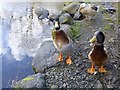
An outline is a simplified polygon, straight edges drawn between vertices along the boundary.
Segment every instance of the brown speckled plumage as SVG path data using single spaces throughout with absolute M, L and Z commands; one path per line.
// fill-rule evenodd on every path
M 88 56 L 91 61 L 96 65 L 100 66 L 106 64 L 107 62 L 107 57 L 108 57 L 104 49 L 104 45 L 103 44 L 101 45 L 95 45 L 93 49 L 89 54 Z

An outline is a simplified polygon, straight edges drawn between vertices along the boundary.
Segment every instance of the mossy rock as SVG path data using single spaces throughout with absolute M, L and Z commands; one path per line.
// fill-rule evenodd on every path
M 60 23 L 63 24 L 73 24 L 73 19 L 70 15 L 69 13 L 65 13 L 61 15 L 59 19 Z
M 76 12 L 77 11 L 78 11 L 80 4 L 78 3 L 70 3 L 70 4 L 64 7 L 62 11 L 64 11 L 70 14 L 75 14 Z
M 30 75 L 15 83 L 12 87 L 12 88 L 16 88 L 14 89 L 17 90 L 19 88 L 45 88 L 46 84 L 45 86 L 44 74 L 38 73 L 39 74 L 31 75 Z

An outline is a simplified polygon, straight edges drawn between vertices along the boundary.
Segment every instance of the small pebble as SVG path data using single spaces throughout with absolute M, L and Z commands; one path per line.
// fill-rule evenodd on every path
M 107 85 L 107 88 L 113 88 L 113 86 L 111 85 Z
M 52 85 L 51 88 L 53 90 L 58 88 L 58 86 L 56 85 Z

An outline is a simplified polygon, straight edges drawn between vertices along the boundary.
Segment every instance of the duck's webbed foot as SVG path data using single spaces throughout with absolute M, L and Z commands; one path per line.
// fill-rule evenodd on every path
M 87 70 L 87 72 L 93 74 L 95 71 L 94 64 L 92 64 L 92 67 Z
M 58 58 L 56 59 L 59 61 L 63 61 L 63 57 L 61 51 L 60 54 Z
M 100 74 L 101 73 L 103 73 L 107 72 L 103 66 L 102 65 L 99 69 Z
M 66 64 L 71 65 L 72 63 L 72 61 L 70 57 L 70 54 L 68 54 L 68 59 L 66 60 Z

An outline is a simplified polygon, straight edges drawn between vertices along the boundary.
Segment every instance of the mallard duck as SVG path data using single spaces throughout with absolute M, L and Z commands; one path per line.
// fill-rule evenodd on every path
M 108 56 L 105 48 L 104 47 L 104 43 L 103 45 L 105 38 L 105 34 L 104 36 L 103 32 L 99 31 L 96 31 L 95 34 L 91 40 L 89 41 L 94 47 L 90 52 L 88 55 L 89 60 L 93 61 L 92 62 L 92 66 L 89 70 L 88 68 L 88 73 L 92 73 L 91 74 L 95 72 L 94 64 L 95 65 L 96 65 L 100 67 L 99 70 L 99 72 L 104 73 L 102 72 L 106 72 L 105 68 L 103 67 L 105 63 L 106 64 L 108 60 L 107 58 Z
M 95 6 L 94 4 L 89 4 L 83 3 L 80 5 L 79 12 L 85 16 L 86 18 L 87 19 L 91 19 L 89 20 L 93 19 L 93 18 L 99 10 L 99 6 Z
M 66 51 L 64 50 L 68 51 L 67 50 L 69 51 L 67 61 L 66 59 L 66 64 L 70 65 L 71 63 L 72 65 L 72 61 L 70 55 L 71 52 L 67 49 L 71 49 L 72 47 L 72 43 L 71 45 L 70 39 L 65 33 L 62 29 L 61 31 L 60 28 L 59 16 L 55 19 L 54 24 L 54 29 L 52 31 L 52 36 L 53 42 L 55 46 L 58 50 L 60 53 L 59 57 L 56 59 L 59 61 L 63 61 L 63 56 L 62 51 Z

